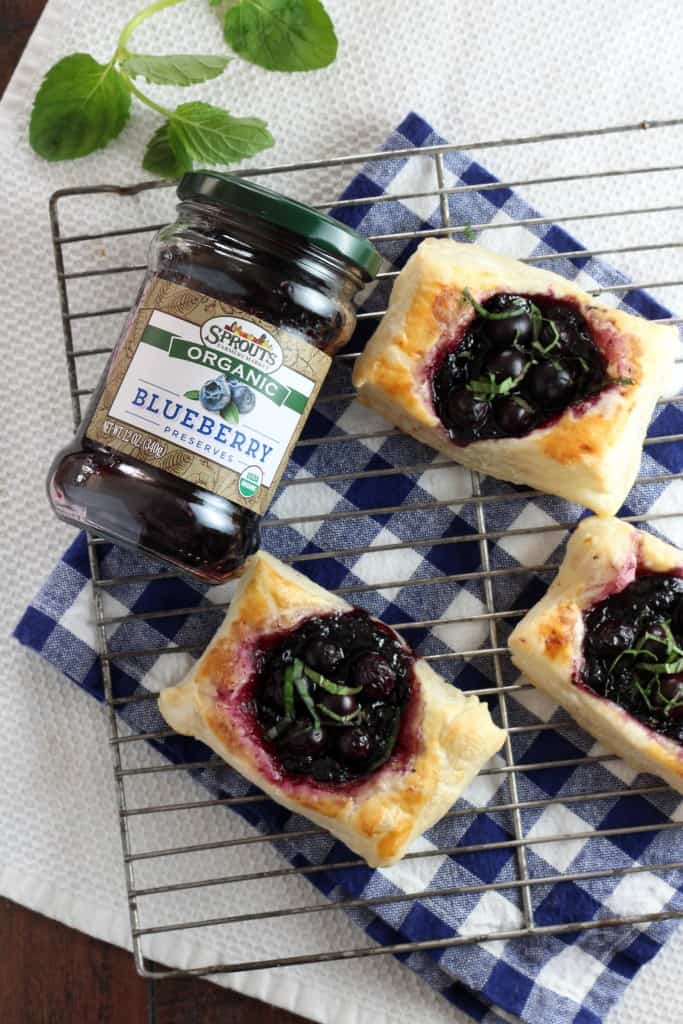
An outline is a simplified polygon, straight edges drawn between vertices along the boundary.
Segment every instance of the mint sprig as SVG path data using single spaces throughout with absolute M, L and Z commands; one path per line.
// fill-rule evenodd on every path
M 198 163 L 221 165 L 239 162 L 273 145 L 274 140 L 262 119 L 237 116 L 226 109 L 199 101 L 183 103 L 174 109 L 161 105 L 141 91 L 136 81 L 141 79 L 156 86 L 190 86 L 219 77 L 235 58 L 216 54 L 144 54 L 131 52 L 129 45 L 136 29 L 148 18 L 187 0 L 156 0 L 136 13 L 124 26 L 110 61 L 103 65 L 85 52 L 62 57 L 47 73 L 35 97 L 29 128 L 29 142 L 36 153 L 50 161 L 78 159 L 106 146 L 121 133 L 130 116 L 132 96 L 164 118 L 147 145 L 143 159 L 144 169 L 161 178 L 177 178 Z M 240 0 L 232 3 L 224 16 L 224 36 L 237 55 L 268 70 L 295 72 L 322 68 L 336 59 L 337 43 L 334 27 L 320 0 Z

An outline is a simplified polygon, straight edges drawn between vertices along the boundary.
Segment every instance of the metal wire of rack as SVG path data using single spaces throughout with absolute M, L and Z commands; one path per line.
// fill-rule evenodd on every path
M 362 514 L 388 514 L 401 508 L 417 513 L 469 505 L 475 509 L 476 531 L 465 539 L 478 545 L 479 565 L 468 573 L 448 574 L 408 582 L 427 587 L 448 582 L 477 581 L 481 584 L 485 609 L 483 613 L 457 619 L 462 624 L 475 621 L 485 624 L 488 635 L 484 645 L 456 651 L 438 657 L 452 665 L 485 659 L 489 684 L 472 692 L 496 701 L 502 725 L 508 729 L 508 738 L 503 751 L 503 763 L 486 770 L 483 775 L 503 775 L 507 788 L 507 796 L 492 807 L 483 804 L 472 811 L 455 808 L 450 815 L 475 815 L 494 810 L 510 812 L 513 839 L 460 848 L 459 853 L 486 853 L 496 849 L 512 849 L 515 857 L 516 877 L 505 881 L 418 891 L 394 897 L 356 899 L 346 898 L 337 903 L 305 901 L 286 907 L 268 907 L 249 914 L 231 915 L 225 912 L 229 904 L 229 895 L 223 903 L 216 896 L 216 904 L 222 911 L 220 916 L 169 922 L 158 916 L 159 899 L 171 892 L 197 890 L 230 891 L 230 886 L 276 879 L 286 884 L 288 877 L 310 875 L 316 868 L 284 867 L 265 871 L 247 872 L 242 865 L 240 870 L 217 877 L 205 877 L 200 870 L 177 882 L 165 883 L 164 865 L 171 859 L 215 848 L 248 852 L 251 844 L 315 834 L 318 830 L 312 828 L 296 833 L 253 835 L 235 839 L 227 826 L 225 839 L 206 844 L 190 842 L 165 848 L 139 849 L 130 826 L 135 820 L 150 815 L 202 814 L 208 808 L 258 801 L 266 798 L 258 795 L 241 798 L 203 798 L 191 801 L 156 804 L 145 798 L 145 781 L 162 773 L 191 772 L 201 766 L 195 762 L 162 764 L 145 758 L 146 744 L 138 741 L 160 739 L 167 734 L 164 730 L 131 736 L 122 724 L 117 713 L 128 700 L 154 700 L 154 694 L 141 694 L 125 698 L 114 696 L 110 667 L 118 660 L 156 653 L 148 650 L 112 650 L 107 627 L 137 618 L 137 614 L 115 616 L 107 613 L 103 598 L 118 586 L 147 577 L 108 577 L 103 574 L 99 556 L 100 543 L 97 537 L 89 538 L 89 547 L 98 635 L 109 715 L 110 737 L 119 806 L 119 818 L 135 957 L 138 972 L 151 979 L 171 977 L 183 974 L 212 975 L 286 965 L 333 961 L 391 953 L 407 953 L 417 950 L 430 950 L 491 940 L 510 940 L 528 936 L 552 935 L 600 928 L 631 925 L 683 916 L 683 912 L 673 910 L 657 914 L 623 915 L 607 919 L 576 921 L 566 924 L 542 925 L 535 921 L 530 892 L 534 887 L 551 885 L 555 882 L 605 878 L 648 871 L 666 871 L 683 868 L 683 860 L 671 863 L 612 867 L 579 873 L 537 874 L 529 869 L 528 852 L 535 844 L 558 843 L 580 839 L 590 842 L 599 836 L 623 836 L 646 829 L 650 826 L 621 827 L 596 831 L 558 833 L 540 838 L 525 834 L 521 812 L 532 807 L 548 807 L 557 799 L 569 804 L 589 799 L 599 801 L 618 796 L 622 791 L 614 789 L 536 800 L 520 800 L 517 783 L 518 773 L 592 762 L 602 763 L 615 760 L 611 755 L 588 755 L 577 760 L 559 758 L 520 765 L 516 763 L 512 740 L 514 735 L 572 726 L 570 722 L 554 718 L 550 723 L 539 720 L 531 724 L 518 722 L 515 703 L 509 696 L 531 689 L 525 682 L 510 682 L 504 670 L 507 650 L 500 636 L 500 625 L 523 615 L 523 610 L 512 611 L 500 606 L 496 594 L 496 582 L 509 574 L 541 574 L 549 577 L 556 569 L 556 564 L 522 565 L 510 568 L 493 568 L 491 561 L 491 545 L 501 540 L 547 531 L 560 534 L 574 525 L 570 522 L 540 526 L 534 525 L 505 530 L 495 530 L 490 526 L 487 514 L 494 503 L 512 498 L 509 492 L 483 487 L 481 478 L 475 472 L 471 477 L 471 487 L 462 494 L 421 504 L 401 506 L 392 503 L 365 510 Z M 363 153 L 338 158 L 245 171 L 245 176 L 270 178 L 274 185 L 297 195 L 297 177 L 303 173 L 332 183 L 326 187 L 341 191 L 344 171 L 370 161 L 404 161 L 429 158 L 433 163 L 433 188 L 338 202 L 331 190 L 327 198 L 318 198 L 317 206 L 325 209 L 335 206 L 361 206 L 407 199 L 438 198 L 442 223 L 437 228 L 380 235 L 374 239 L 378 245 L 405 238 L 459 234 L 466 226 L 452 222 L 449 197 L 470 191 L 510 187 L 522 189 L 532 196 L 537 188 L 556 185 L 578 187 L 583 183 L 604 182 L 612 198 L 621 183 L 637 179 L 647 183 L 653 175 L 670 175 L 673 201 L 658 205 L 645 203 L 620 207 L 616 200 L 604 211 L 591 209 L 512 223 L 508 226 L 573 222 L 593 222 L 594 226 L 610 225 L 618 218 L 634 218 L 646 215 L 664 215 L 653 237 L 637 238 L 625 245 L 611 247 L 605 238 L 590 243 L 588 249 L 569 252 L 564 256 L 621 255 L 625 258 L 662 253 L 666 258 L 666 270 L 652 277 L 636 278 L 636 284 L 606 290 L 619 292 L 638 287 L 653 289 L 675 289 L 683 286 L 683 231 L 677 238 L 670 228 L 675 224 L 674 214 L 683 210 L 683 201 L 678 201 L 683 167 L 683 135 L 679 132 L 674 138 L 681 158 L 655 163 L 646 154 L 632 166 L 566 170 L 565 149 L 573 140 L 612 135 L 627 136 L 637 156 L 639 138 L 658 134 L 666 151 L 666 132 L 683 128 L 683 118 L 669 121 L 652 122 L 588 130 L 466 144 L 429 146 L 425 148 Z M 144 936 L 229 925 L 257 924 L 261 921 L 310 914 L 338 914 L 344 910 L 360 911 L 393 901 L 404 903 L 428 897 L 435 899 L 483 892 L 487 890 L 518 890 L 523 921 L 519 927 L 491 929 L 483 933 L 380 946 L 370 944 L 321 952 L 288 952 L 276 957 L 223 963 L 207 963 L 184 972 L 157 967 L 147 958 L 144 948 Z M 147 238 L 160 224 L 134 222 L 129 226 L 93 232 L 86 229 L 63 233 L 61 222 L 62 204 L 69 200 L 96 201 L 104 197 L 115 197 L 117 202 L 127 199 L 133 203 L 133 219 L 136 215 L 138 198 L 147 192 L 170 187 L 165 183 L 156 182 L 123 187 L 107 186 L 61 190 L 53 195 L 50 206 L 51 223 L 67 358 L 68 379 L 75 425 L 80 422 L 82 411 L 81 402 L 93 389 L 83 384 L 84 366 L 93 366 L 85 375 L 94 381 L 111 346 L 106 344 L 82 347 L 75 341 L 75 328 L 80 320 L 91 324 L 104 318 L 110 330 L 108 317 L 126 314 L 133 296 L 132 290 L 128 302 L 112 302 L 110 297 L 115 283 L 129 274 L 131 282 L 146 267 L 139 256 L 126 249 L 129 242 Z M 448 185 L 444 173 L 444 155 L 455 148 L 467 152 L 484 151 L 512 170 L 496 184 Z M 558 147 L 561 165 L 557 172 L 525 175 L 516 170 L 516 157 L 525 147 Z M 121 252 L 121 261 L 112 266 L 101 266 L 101 251 L 96 259 L 86 256 L 94 265 L 72 271 L 65 255 L 84 245 L 86 253 L 93 253 L 92 245 L 115 243 L 116 253 Z M 366 470 L 361 476 L 376 477 L 393 473 L 412 474 L 449 465 L 448 461 L 438 460 L 427 463 L 416 463 L 391 469 Z M 409 542 L 386 545 L 387 550 L 438 544 L 458 544 L 465 538 L 422 536 L 415 519 L 418 536 Z M 166 615 L 214 613 L 226 603 L 214 602 L 191 608 L 171 608 L 140 615 L 149 619 Z M 96 307 L 74 311 L 72 290 L 81 282 L 97 295 Z M 404 585 L 407 581 L 393 578 L 359 586 L 341 588 L 340 592 L 356 594 Z M 266 520 L 264 525 L 276 529 L 305 520 L 324 521 L 327 513 L 312 508 L 309 514 L 282 520 Z M 399 431 L 388 428 L 360 430 L 355 437 L 364 441 L 378 441 L 399 435 Z M 447 618 L 398 624 L 410 640 L 410 629 L 427 629 L 447 623 Z M 330 435 L 300 441 L 301 445 L 328 445 L 349 437 Z M 650 796 L 666 791 L 665 785 L 651 784 L 632 789 L 633 794 Z M 648 445 L 682 441 L 683 434 L 648 438 Z M 321 394 L 321 403 L 352 397 L 348 392 L 332 393 Z M 325 868 L 343 867 L 348 870 L 362 866 L 362 861 L 346 860 L 343 865 L 325 864 Z M 139 877 L 139 870 L 150 863 L 155 867 L 155 877 Z M 554 257 L 539 254 L 527 260 L 542 266 Z M 655 521 L 662 516 L 645 514 L 629 517 L 635 521 Z M 358 548 L 324 553 L 332 556 L 359 553 L 366 549 Z M 351 471 L 327 476 L 323 480 L 352 478 L 356 475 Z M 302 562 L 319 556 L 314 554 L 297 555 L 294 551 L 291 561 Z M 361 313 L 361 319 L 376 320 L 384 310 Z M 683 821 L 671 821 L 656 828 L 680 829 Z M 337 357 L 338 363 L 352 363 L 353 354 L 342 353 Z M 386 287 L 396 272 L 390 271 L 379 276 Z M 416 860 L 433 854 L 423 850 L 407 855 Z M 512 497 L 532 498 L 536 491 L 519 491 Z M 283 486 L 295 486 L 307 480 L 294 477 Z M 358 516 L 359 512 L 336 512 L 336 517 Z M 170 653 L 184 653 L 192 648 L 170 647 Z M 683 473 L 666 474 L 666 480 L 683 478 Z M 77 207 L 77 222 L 82 224 L 85 213 Z M 683 319 L 675 316 L 667 322 L 680 323 Z M 489 231 L 506 225 L 488 225 Z M 474 231 L 486 226 L 473 224 Z M 640 483 L 656 478 L 640 478 Z M 441 850 L 434 853 L 456 852 Z

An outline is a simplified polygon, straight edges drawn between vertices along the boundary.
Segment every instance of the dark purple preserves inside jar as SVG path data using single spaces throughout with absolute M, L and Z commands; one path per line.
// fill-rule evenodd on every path
M 259 543 L 259 521 L 270 501 L 336 351 L 348 341 L 355 327 L 354 296 L 378 271 L 379 255 L 369 241 L 340 223 L 311 208 L 234 177 L 205 171 L 188 173 L 179 184 L 178 220 L 158 233 L 151 245 L 149 269 L 119 340 L 74 440 L 57 455 L 49 473 L 48 494 L 58 517 L 147 552 L 209 582 L 220 582 L 235 574 Z

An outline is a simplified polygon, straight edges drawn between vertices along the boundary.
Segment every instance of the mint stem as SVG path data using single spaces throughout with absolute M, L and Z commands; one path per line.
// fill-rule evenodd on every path
M 127 45 L 136 29 L 146 20 L 156 14 L 166 9 L 184 2 L 186 0 L 156 0 L 154 2 L 140 11 L 129 20 L 124 27 L 119 37 L 117 51 L 121 51 L 126 52 Z
M 173 111 L 159 104 L 152 100 L 140 91 L 127 73 L 119 68 L 119 73 L 125 80 L 132 94 L 136 96 L 141 102 L 165 118 L 170 119 L 173 115 Z M 178 2 L 178 0 L 173 0 L 173 2 Z

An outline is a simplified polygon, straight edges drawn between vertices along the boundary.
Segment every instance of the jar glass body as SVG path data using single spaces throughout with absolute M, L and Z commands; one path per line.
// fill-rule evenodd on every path
M 283 228 L 206 201 L 186 200 L 179 204 L 177 221 L 158 232 L 150 247 L 149 268 L 128 319 L 73 441 L 56 456 L 48 477 L 48 496 L 57 515 L 67 522 L 93 530 L 111 540 L 142 550 L 208 582 L 221 582 L 238 573 L 246 557 L 258 548 L 260 514 L 164 469 L 87 437 L 90 421 L 148 291 L 160 281 L 178 285 L 230 306 L 235 312 L 271 325 L 274 331 L 302 341 L 332 356 L 350 337 L 356 324 L 352 298 L 365 281 L 356 267 Z

